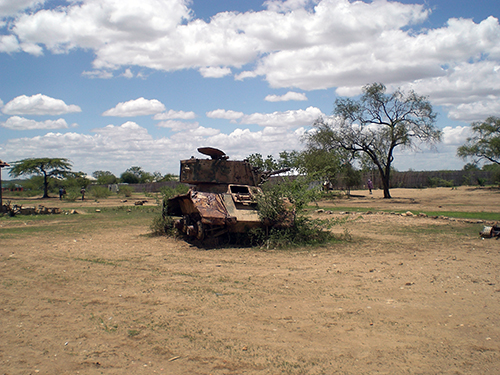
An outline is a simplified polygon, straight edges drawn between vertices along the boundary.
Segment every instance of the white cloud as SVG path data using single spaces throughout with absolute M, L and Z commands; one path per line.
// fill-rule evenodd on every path
M 195 129 L 199 127 L 199 122 L 189 123 L 181 121 L 171 120 L 166 120 L 168 121 L 163 121 L 157 124 L 158 127 L 162 127 L 169 128 L 173 131 L 175 132 Z
M 10 129 L 15 130 L 27 130 L 42 129 L 47 130 L 69 128 L 66 122 L 63 118 L 56 120 L 48 120 L 41 122 L 17 116 L 12 116 L 2 123 L 0 123 L 0 126 Z
M 243 112 L 238 112 L 230 110 L 219 109 L 212 111 L 206 113 L 206 116 L 210 118 L 214 118 L 231 120 L 233 121 L 241 118 L 245 115 L 244 114 Z
M 13 16 L 17 13 L 27 9 L 34 9 L 44 4 L 46 0 L 0 0 L 0 17 L 4 17 Z
M 404 85 L 404 89 L 413 89 L 419 94 L 428 96 L 433 104 L 445 107 L 448 111 L 448 117 L 454 120 L 470 122 L 475 121 L 481 121 L 490 116 L 495 115 L 500 116 L 500 62 L 486 61 L 481 61 L 473 63 L 466 62 L 447 67 L 447 69 L 443 69 L 443 76 L 425 80 L 420 80 Z
M 253 131 L 240 127 L 229 133 L 224 133 L 217 129 L 202 127 L 185 127 L 169 137 L 154 138 L 147 129 L 136 123 L 130 121 L 118 126 L 112 125 L 94 129 L 92 134 L 79 134 L 74 132 L 62 133 L 48 133 L 38 137 L 10 139 L 0 144 L 0 160 L 17 160 L 42 154 L 51 157 L 68 157 L 74 164 L 74 169 L 90 173 L 96 170 L 109 170 L 118 175 L 133 165 L 138 165 L 149 171 L 156 171 L 178 173 L 179 160 L 192 156 L 203 157 L 195 151 L 200 145 L 220 148 L 233 160 L 242 159 L 253 153 L 278 156 L 279 152 L 285 150 L 300 150 L 303 146 L 300 141 L 301 137 L 306 131 L 305 127 L 298 128 L 293 131 L 288 131 L 282 127 L 266 127 L 258 131 Z M 444 128 L 444 143 L 438 146 L 438 153 L 425 150 L 418 153 L 398 152 L 395 159 L 396 168 L 403 170 L 410 168 L 417 170 L 432 170 L 436 168 L 460 169 L 463 164 L 456 156 L 456 149 L 467 136 L 467 127 Z M 436 164 L 436 158 L 444 161 Z
M 257 124 L 261 126 L 278 127 L 289 127 L 310 126 L 318 118 L 324 116 L 320 109 L 311 106 L 304 110 L 291 110 L 283 112 L 263 113 L 256 113 L 244 116 L 241 121 L 242 124 Z
M 307 96 L 303 93 L 299 93 L 290 91 L 285 94 L 281 96 L 275 95 L 269 95 L 265 97 L 265 100 L 270 102 L 291 101 L 308 101 Z
M 222 149 L 230 156 L 232 160 L 244 158 L 253 153 L 258 152 L 265 155 L 273 154 L 277 157 L 285 144 L 289 150 L 301 148 L 300 141 L 301 129 L 285 134 L 267 134 L 263 131 L 253 132 L 247 129 L 237 129 L 228 134 L 223 133 L 217 129 L 202 127 L 185 128 L 175 133 L 170 137 L 153 138 L 147 129 L 134 122 L 128 121 L 119 126 L 111 125 L 93 130 L 93 134 L 81 134 L 73 132 L 63 133 L 48 133 L 44 135 L 30 138 L 24 138 L 10 139 L 0 144 L 0 160 L 17 160 L 42 154 L 51 157 L 68 157 L 74 164 L 74 169 L 90 173 L 96 170 L 109 170 L 116 174 L 120 174 L 126 169 L 133 165 L 138 165 L 149 171 L 162 171 L 162 173 L 178 173 L 180 159 L 188 158 L 192 155 L 203 157 L 195 151 L 201 145 L 216 147 Z
M 232 73 L 230 68 L 224 67 L 204 67 L 199 69 L 201 75 L 206 78 L 220 78 L 231 74 Z
M 481 100 L 474 103 L 461 104 L 454 107 L 449 110 L 448 117 L 454 120 L 473 122 L 474 121 L 484 121 L 487 117 L 494 116 L 500 116 L 500 97 L 495 97 L 490 99 Z
M 130 69 L 126 69 L 124 73 L 122 75 L 123 77 L 128 78 L 133 78 L 134 76 L 131 70 Z
M 165 106 L 159 101 L 155 99 L 148 100 L 142 97 L 137 99 L 119 103 L 113 108 L 106 111 L 101 115 L 106 116 L 131 117 L 149 115 L 157 114 L 161 112 L 165 111 Z
M 183 111 L 179 111 L 169 110 L 168 112 L 160 113 L 156 114 L 153 118 L 156 120 L 161 120 L 180 119 L 187 120 L 196 118 L 196 116 L 195 112 L 191 111 L 187 112 Z
M 52 98 L 41 94 L 37 94 L 30 97 L 23 95 L 17 97 L 6 103 L 2 110 L 3 113 L 9 115 L 58 115 L 70 113 L 81 112 L 81 108 L 76 105 L 68 105 L 62 100 Z
M 18 41 L 16 36 L 12 35 L 3 35 L 1 36 L 0 37 L 0 52 L 8 53 L 19 52 L 21 49 Z
M 287 11 L 301 9 L 306 7 L 310 4 L 319 2 L 319 0 L 283 0 L 285 1 L 279 0 L 266 0 L 263 5 L 267 7 L 268 10 L 278 12 L 285 12 Z
M 86 71 L 82 72 L 82 75 L 88 78 L 93 79 L 99 78 L 100 79 L 108 79 L 113 78 L 113 73 L 109 71 L 103 70 L 94 70 L 92 71 Z
M 225 12 L 214 15 L 209 22 L 193 18 L 189 0 L 121 0 L 92 0 L 70 1 L 67 6 L 35 11 L 43 1 L 19 0 L 0 3 L 0 14 L 14 14 L 23 9 L 34 6 L 33 10 L 13 19 L 0 38 L 0 52 L 13 53 L 21 51 L 36 55 L 43 54 L 43 48 L 54 53 L 62 53 L 78 48 L 94 51 L 93 70 L 82 73 L 90 78 L 111 78 L 115 70 L 134 66 L 166 71 L 196 69 L 205 77 L 225 77 L 234 71 L 235 79 L 240 80 L 262 76 L 274 88 L 292 87 L 303 90 L 316 90 L 336 87 L 338 95 L 356 95 L 362 85 L 373 82 L 383 82 L 389 86 L 415 82 L 418 93 L 427 93 L 433 102 L 449 109 L 451 118 L 466 121 L 498 114 L 498 71 L 492 70 L 500 65 L 500 26 L 497 18 L 491 17 L 476 23 L 469 19 L 451 19 L 442 27 L 424 30 L 430 11 L 422 4 L 405 4 L 394 1 L 304 0 L 268 0 L 263 3 L 267 10 L 247 13 Z M 131 70 L 126 70 L 124 76 L 130 76 Z
M 454 127 L 448 126 L 442 129 L 442 140 L 443 144 L 448 145 L 454 145 L 459 146 L 463 145 L 466 141 L 466 139 L 472 135 L 470 126 L 460 126 Z

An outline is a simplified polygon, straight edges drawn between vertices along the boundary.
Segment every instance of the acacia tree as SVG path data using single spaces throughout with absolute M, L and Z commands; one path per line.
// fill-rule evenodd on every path
M 465 144 L 457 149 L 457 155 L 463 159 L 471 158 L 475 159 L 475 162 L 485 159 L 497 164 L 500 165 L 500 118 L 496 117 L 489 117 L 483 122 L 475 122 L 470 125 L 473 133 L 472 137 L 467 138 L 467 140 Z
M 432 144 L 439 141 L 441 137 L 441 131 L 434 126 L 436 114 L 428 100 L 412 91 L 405 93 L 399 89 L 391 94 L 386 94 L 386 87 L 380 83 L 374 83 L 363 87 L 363 93 L 359 100 L 344 98 L 337 99 L 334 108 L 337 122 L 329 123 L 320 117 L 314 124 L 317 130 L 306 135 L 306 143 L 312 148 L 339 149 L 352 153 L 353 157 L 358 157 L 361 152 L 367 155 L 373 162 L 380 174 L 385 198 L 391 198 L 390 191 L 390 180 L 391 166 L 394 159 L 394 151 L 397 147 L 408 148 L 417 148 L 419 143 L 428 143 Z
M 68 159 L 62 158 L 29 158 L 18 161 L 12 163 L 13 165 L 9 172 L 11 177 L 17 177 L 25 175 L 40 175 L 44 177 L 44 191 L 43 198 L 48 198 L 48 188 L 49 178 L 58 177 L 64 177 L 67 172 L 71 170 L 72 163 Z

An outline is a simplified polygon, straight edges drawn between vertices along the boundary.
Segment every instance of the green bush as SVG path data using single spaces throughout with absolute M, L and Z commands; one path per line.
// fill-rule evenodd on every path
M 164 208 L 166 207 L 166 201 L 171 198 L 177 195 L 186 193 L 189 189 L 188 185 L 183 184 L 179 184 L 174 187 L 164 186 L 160 191 L 161 198 L 156 200 L 159 208 L 158 214 L 154 217 L 150 226 L 151 234 L 157 236 L 162 235 L 166 235 L 174 237 L 177 235 L 177 231 L 173 224 L 173 219 L 164 212 Z
M 155 215 L 150 225 L 151 235 L 156 236 L 161 236 L 166 234 L 173 237 L 176 236 L 177 232 L 173 225 L 173 219 L 169 216 L 164 216 L 161 214 Z
M 445 180 L 439 177 L 430 177 L 429 176 L 428 181 L 430 187 L 454 187 L 455 185 L 453 181 L 451 181 Z
M 492 179 L 493 183 L 499 185 L 500 187 L 500 168 L 499 170 L 495 170 L 492 175 Z
M 179 184 L 174 187 L 166 186 L 165 186 L 160 189 L 161 197 L 162 195 L 163 200 L 167 200 L 177 195 L 184 194 L 188 192 L 189 188 L 189 186 L 185 184 Z
M 321 188 L 311 188 L 310 181 L 300 176 L 293 179 L 286 179 L 279 183 L 267 184 L 263 187 L 263 193 L 258 196 L 257 200 L 260 220 L 266 226 L 254 229 L 249 234 L 250 242 L 254 245 L 276 248 L 290 247 L 308 245 L 316 245 L 329 242 L 335 239 L 329 230 L 333 222 L 328 220 L 313 220 L 307 217 L 304 210 L 309 203 L 321 198 Z M 291 213 L 295 218 L 291 225 L 286 225 L 290 220 Z
M 336 240 L 334 235 L 328 231 L 335 222 L 328 220 L 310 219 L 304 216 L 299 216 L 295 218 L 294 225 L 285 228 L 273 227 L 261 227 L 253 229 L 248 233 L 249 241 L 251 245 L 269 248 L 287 248 L 310 245 L 311 246 L 324 244 Z
M 76 201 L 76 200 L 81 198 L 80 188 L 72 187 L 74 188 L 70 188 L 66 189 L 66 193 L 64 196 L 64 200 L 66 200 L 72 202 Z
M 101 199 L 109 197 L 112 193 L 109 189 L 103 186 L 92 186 L 90 190 L 90 194 L 93 198 L 97 199 Z
M 134 190 L 132 187 L 128 186 L 119 186 L 119 189 L 118 194 L 123 195 L 126 197 L 131 197 L 134 191 Z

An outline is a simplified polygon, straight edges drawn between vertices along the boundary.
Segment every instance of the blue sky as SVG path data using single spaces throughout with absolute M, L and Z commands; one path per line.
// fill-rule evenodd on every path
M 389 90 L 399 87 L 426 95 L 439 113 L 437 126 L 443 130 L 443 142 L 433 151 L 423 146 L 418 152 L 398 151 L 394 166 L 400 170 L 461 169 L 465 162 L 455 157 L 456 149 L 469 136 L 469 123 L 500 114 L 500 2 L 496 0 L 481 1 L 451 0 L 350 1 L 346 0 L 202 0 L 56 0 L 2 0 L 0 7 L 0 159 L 10 162 L 30 157 L 63 157 L 72 160 L 75 170 L 90 173 L 97 170 L 109 170 L 118 175 L 131 166 L 140 166 L 148 172 L 178 173 L 179 159 L 197 155 L 197 147 L 210 146 L 222 149 L 233 159 L 242 158 L 256 152 L 266 155 L 303 148 L 300 138 L 319 116 L 330 117 L 336 97 L 357 96 L 362 86 L 374 82 L 383 82 Z

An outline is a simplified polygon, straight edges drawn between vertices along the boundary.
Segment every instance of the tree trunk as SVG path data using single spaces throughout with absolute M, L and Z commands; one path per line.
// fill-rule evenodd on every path
M 44 193 L 42 198 L 49 198 L 48 193 L 48 185 L 47 176 L 44 172 Z
M 385 176 L 382 180 L 383 185 L 384 199 L 390 199 L 392 198 L 390 194 L 389 187 L 389 183 L 385 180 Z
M 377 164 L 383 187 L 384 197 L 384 199 L 391 199 L 390 190 L 389 192 L 390 186 L 390 166 L 388 171 L 387 168 L 384 172 L 384 170 L 380 164 Z
M 384 199 L 389 199 L 393 198 L 391 197 L 389 189 L 390 189 L 390 166 L 388 171 L 387 169 L 385 172 L 386 173 L 381 173 L 382 184 L 383 184 Z

